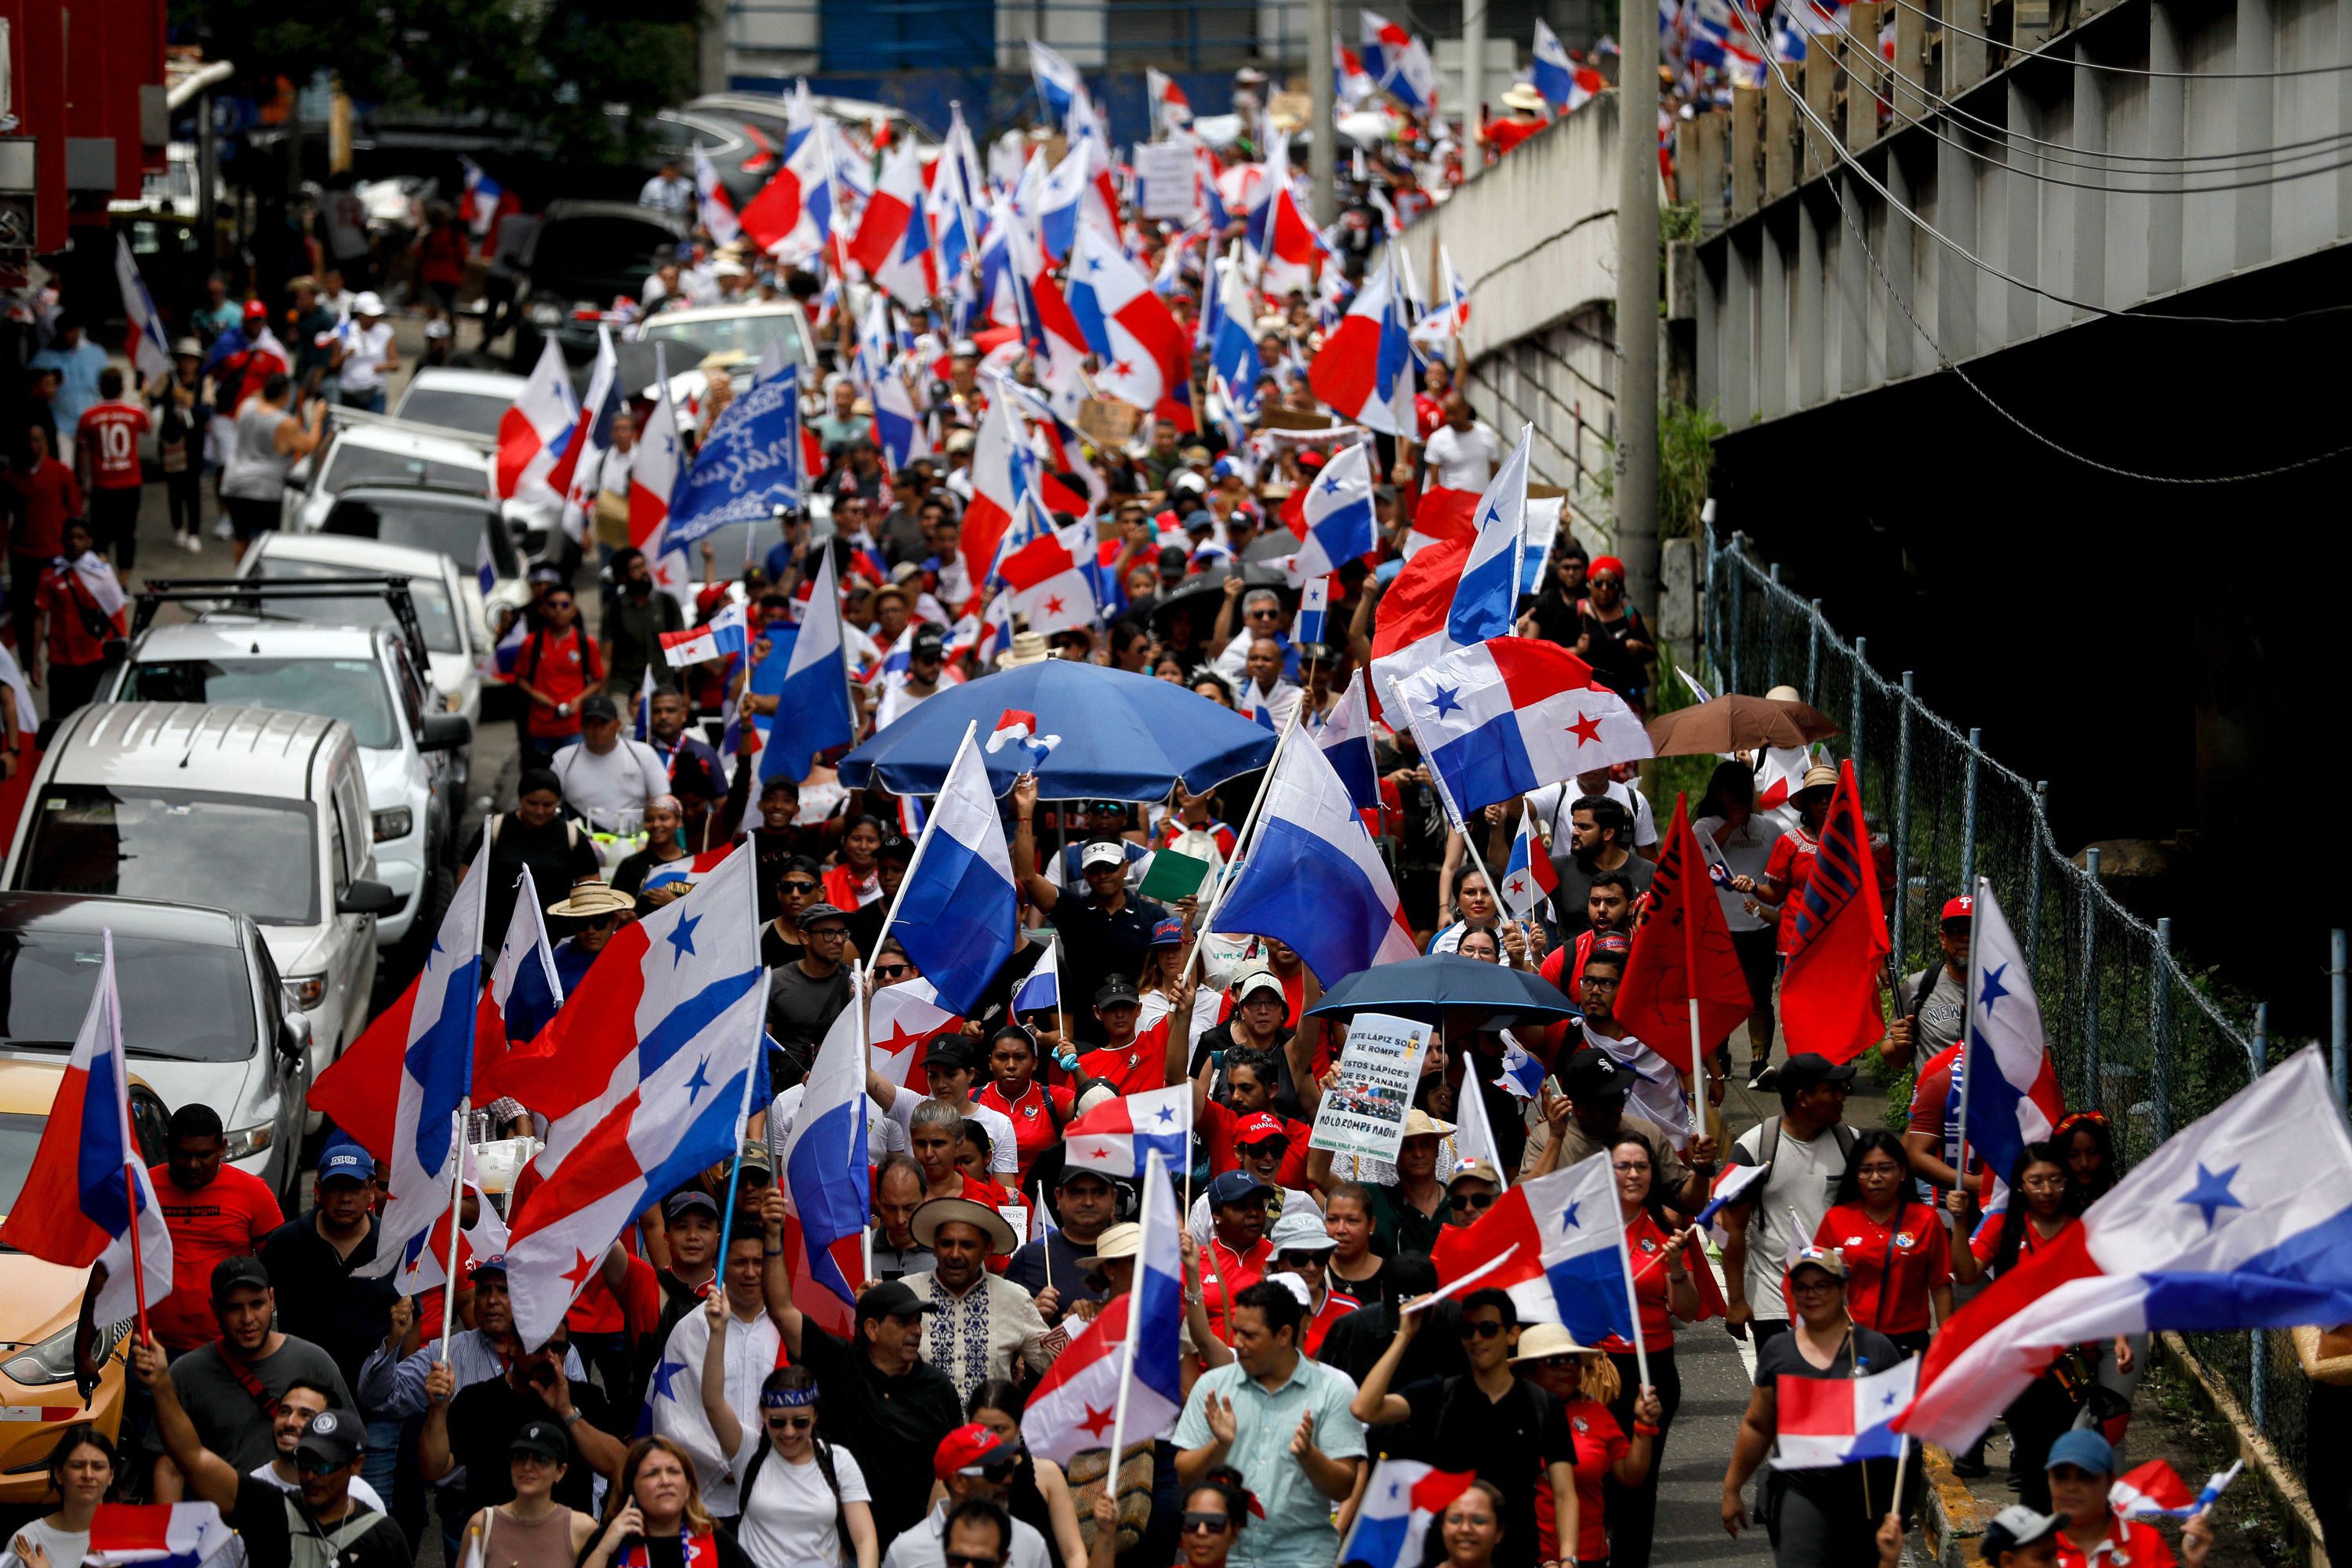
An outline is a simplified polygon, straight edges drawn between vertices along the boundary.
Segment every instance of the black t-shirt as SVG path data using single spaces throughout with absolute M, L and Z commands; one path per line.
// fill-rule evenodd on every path
M 517 877 L 528 866 L 542 906 L 561 900 L 579 879 L 598 875 L 601 868 L 594 846 L 589 836 L 560 816 L 541 827 L 530 827 L 510 813 L 487 820 L 497 825 L 497 841 L 491 848 L 485 931 L 504 934 L 514 907 Z M 461 854 L 461 864 L 473 867 L 484 847 L 485 828 L 477 828 Z
M 340 1526 L 320 1526 L 310 1520 L 299 1496 L 286 1494 L 268 1482 L 247 1476 L 240 1478 L 232 1511 L 226 1521 L 241 1536 L 250 1568 L 289 1568 L 295 1531 L 332 1537 Z M 347 1544 L 335 1557 L 336 1568 L 411 1568 L 412 1559 L 406 1537 L 391 1519 L 353 1501 L 353 1515 L 373 1520 L 373 1525 Z M 350 1515 L 340 1523 L 351 1523 Z
M 938 1368 L 919 1360 L 905 1375 L 886 1376 L 862 1350 L 810 1324 L 803 1330 L 800 1363 L 808 1367 L 824 1389 L 844 1391 L 847 1397 L 827 1396 L 824 1408 L 826 1436 L 850 1451 L 867 1480 L 877 1539 L 890 1542 L 920 1521 L 928 1511 L 933 1472 L 922 1457 L 933 1454 L 943 1437 L 966 1421 L 953 1383 Z
M 356 1272 L 377 1258 L 377 1231 L 372 1219 L 369 1235 L 345 1258 L 317 1231 L 315 1210 L 282 1225 L 264 1238 L 257 1252 L 277 1295 L 279 1330 L 317 1345 L 333 1358 L 347 1387 L 357 1386 L 359 1368 L 389 1331 L 389 1312 L 398 1295 L 396 1281 L 389 1276 L 373 1279 L 356 1278 Z
M 1816 1367 L 1803 1356 L 1794 1331 L 1775 1335 L 1758 1347 L 1755 1385 L 1777 1387 L 1780 1377 L 1794 1376 L 1823 1381 L 1851 1379 L 1856 1375 L 1855 1359 L 1860 1358 L 1863 1376 L 1880 1372 L 1906 1358 L 1905 1352 L 1877 1331 L 1857 1326 L 1827 1368 Z M 1864 1485 L 1874 1487 L 1881 1504 L 1891 1495 L 1895 1460 L 1868 1460 L 1863 1468 L 1853 1465 L 1773 1472 L 1780 1483 L 1819 1502 L 1833 1503 L 1851 1497 L 1859 1509 Z
M 1088 891 L 1069 889 L 1059 896 L 1051 913 L 1052 922 L 1066 942 L 1065 970 L 1061 981 L 1066 997 L 1084 999 L 1089 1005 L 1071 1008 L 1071 1023 L 1077 1037 L 1096 1046 L 1107 1041 L 1101 1022 L 1093 1016 L 1091 1000 L 1106 978 L 1116 973 L 1132 981 L 1141 974 L 1154 926 L 1169 914 L 1161 905 L 1128 895 L 1117 913 L 1100 908 Z
M 509 1448 L 523 1424 L 533 1419 L 561 1420 L 553 1409 L 534 1389 L 516 1387 L 502 1375 L 469 1385 L 456 1394 L 446 1415 L 451 1458 L 465 1468 L 462 1518 L 469 1518 L 476 1510 L 509 1501 L 513 1497 Z M 554 1489 L 554 1501 L 584 1512 L 593 1512 L 593 1468 L 575 1459 Z M 608 1434 L 614 1434 L 604 1396 L 589 1383 L 571 1381 L 571 1401 L 584 1423 Z
M 823 979 L 809 976 L 799 962 L 791 962 L 772 971 L 766 1013 L 768 1032 L 799 1070 L 791 1077 L 773 1079 L 779 1089 L 797 1082 L 812 1062 L 818 1044 L 834 1019 L 849 1002 L 850 985 L 845 965 Z
M 805 945 L 789 942 L 776 931 L 772 915 L 762 928 L 760 942 L 760 953 L 762 965 L 770 969 L 780 969 L 788 964 L 796 963 L 805 952 Z
M 1576 856 L 1567 850 L 1567 839 L 1564 835 L 1555 841 L 1560 850 L 1552 857 L 1559 885 L 1551 897 L 1558 936 L 1562 942 L 1570 942 L 1591 928 L 1587 911 L 1591 882 L 1601 868 L 1585 867 Z M 1628 878 L 1636 899 L 1649 889 L 1654 865 L 1629 848 L 1623 864 L 1610 868 Z
M 1538 1487 L 1549 1487 L 1545 1466 L 1555 1460 L 1574 1463 L 1573 1439 L 1559 1406 L 1541 1388 L 1518 1379 L 1500 1399 L 1490 1401 L 1468 1375 L 1415 1382 L 1396 1391 L 1412 1407 L 1411 1432 L 1426 1449 L 1420 1457 L 1457 1470 L 1465 1460 L 1480 1478 L 1496 1486 L 1504 1493 L 1503 1538 L 1493 1552 L 1496 1568 L 1527 1568 L 1537 1561 L 1536 1497 Z

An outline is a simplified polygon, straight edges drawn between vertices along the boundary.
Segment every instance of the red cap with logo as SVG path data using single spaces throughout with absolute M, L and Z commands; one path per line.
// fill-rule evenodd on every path
M 1272 1140 L 1288 1141 L 1288 1129 L 1282 1119 L 1269 1112 L 1260 1112 L 1248 1117 L 1240 1123 L 1234 1133 L 1234 1145 L 1240 1147 Z
M 1940 919 L 1943 922 L 1957 920 L 1971 920 L 1973 913 L 1973 900 L 1971 895 L 1959 895 L 1949 899 L 1943 907 Z
M 934 1476 L 943 1481 L 951 1475 L 980 1469 L 993 1460 L 1011 1458 L 1014 1451 L 985 1426 L 971 1422 L 950 1432 L 935 1451 Z

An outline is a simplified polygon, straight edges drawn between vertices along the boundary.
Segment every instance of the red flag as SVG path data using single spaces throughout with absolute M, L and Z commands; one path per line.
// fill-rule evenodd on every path
M 1377 604 L 1371 654 L 1375 661 L 1402 653 L 1444 633 L 1453 599 L 1474 535 L 1466 532 L 1424 550 L 1407 563 Z M 1374 680 L 1366 686 L 1371 717 L 1381 717 L 1380 683 Z M 1427 660 L 1425 657 L 1396 673 L 1411 673 Z M 1448 644 L 1432 643 L 1433 650 L 1442 651 Z
M 1880 977 L 1891 946 L 1853 764 L 1844 762 L 1806 889 L 1785 909 L 1783 941 L 1788 949 L 1780 995 L 1781 1018 L 1791 1052 L 1816 1052 L 1833 1062 L 1845 1062 L 1885 1037 L 1886 1029 L 1880 999 Z
M 1701 1044 L 1710 1048 L 1749 1016 L 1754 1006 L 1706 864 L 1688 825 L 1685 802 L 1680 795 L 1646 896 L 1647 912 L 1633 935 L 1615 1012 L 1630 1032 L 1682 1071 L 1692 1070 L 1690 1001 L 1697 1000 Z

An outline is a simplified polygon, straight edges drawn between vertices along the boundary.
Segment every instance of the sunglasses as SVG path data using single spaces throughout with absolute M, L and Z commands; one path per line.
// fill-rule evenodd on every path
M 971 1555 L 950 1552 L 942 1554 L 947 1568 L 999 1568 L 1003 1559 L 993 1555 Z
M 1230 1516 L 1223 1511 L 1196 1511 L 1187 1510 L 1181 1515 L 1181 1528 L 1183 1532 L 1220 1533 L 1229 1529 Z
M 1622 579 L 1612 574 L 1602 574 L 1590 576 L 1589 583 L 1593 586 L 1617 586 L 1622 584 Z
M 556 599 L 551 597 L 544 602 L 544 607 L 551 611 L 571 610 L 576 606 L 572 599 Z
M 1459 1326 L 1459 1335 L 1465 1341 L 1474 1337 L 1486 1339 L 1497 1337 L 1504 1331 L 1505 1325 L 1498 1320 L 1482 1320 L 1475 1321 L 1464 1320 Z
M 904 977 L 913 973 L 912 965 L 906 963 L 877 964 L 873 972 L 877 975 L 887 979 L 896 979 Z
M 1484 1210 L 1489 1207 L 1495 1200 L 1495 1194 L 1489 1193 L 1449 1194 L 1448 1202 L 1449 1207 L 1455 1212 Z
M 781 883 L 782 890 L 787 893 L 803 893 L 816 891 L 821 886 L 820 882 L 810 880 L 788 880 Z
M 344 1468 L 341 1463 L 323 1463 L 308 1456 L 297 1455 L 294 1460 L 296 1468 L 301 1473 L 316 1476 L 323 1476 L 334 1474 Z
M 801 1431 L 812 1429 L 815 1424 L 815 1416 L 809 1415 L 772 1415 L 768 1417 L 765 1424 L 771 1430 L 792 1431 Z

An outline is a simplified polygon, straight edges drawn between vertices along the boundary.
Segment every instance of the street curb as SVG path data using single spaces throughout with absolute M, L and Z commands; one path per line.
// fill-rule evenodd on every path
M 1931 1560 L 1942 1568 L 1960 1568 L 1978 1560 L 1977 1544 L 1983 1535 L 1983 1522 L 1976 1500 L 1964 1481 L 1953 1473 L 1949 1454 L 1937 1446 L 1921 1445 L 1927 1481 L 1920 1530 Z
M 2330 1568 L 2319 1522 L 2301 1477 L 2283 1458 L 2267 1436 L 2254 1426 L 2233 1394 L 2210 1373 L 2177 1331 L 2162 1331 L 2156 1336 L 2168 1356 L 2189 1373 L 2215 1415 L 2231 1427 L 2241 1457 L 2266 1491 L 2278 1500 L 2307 1552 L 2309 1568 Z

